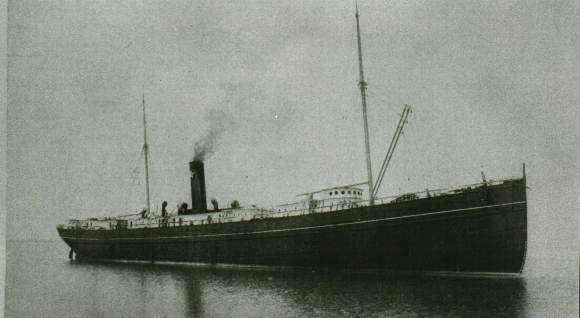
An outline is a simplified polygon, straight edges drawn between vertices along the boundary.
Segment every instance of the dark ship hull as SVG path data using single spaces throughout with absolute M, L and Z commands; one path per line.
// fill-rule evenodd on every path
M 352 269 L 513 273 L 521 273 L 525 260 L 527 239 L 526 177 L 492 185 L 484 185 L 443 195 L 346 209 L 338 211 L 225 223 L 144 228 L 105 230 L 58 228 L 58 233 L 80 259 L 109 260 L 191 262 L 202 263 Z

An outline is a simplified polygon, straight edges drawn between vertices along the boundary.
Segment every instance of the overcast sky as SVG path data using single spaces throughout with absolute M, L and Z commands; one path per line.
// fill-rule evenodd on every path
M 208 199 L 215 196 L 222 205 L 236 198 L 243 204 L 269 205 L 297 200 L 296 194 L 331 186 L 364 181 L 366 177 L 355 37 L 354 1 L 257 1 L 227 2 L 189 1 L 10 1 L 8 13 L 8 237 L 20 239 L 57 239 L 55 226 L 67 218 L 134 213 L 145 206 L 143 178 L 141 99 L 145 93 L 151 158 L 151 188 L 153 207 L 166 199 L 172 208 L 180 201 L 190 201 L 188 162 L 193 156 L 193 145 L 206 133 L 210 111 L 223 111 L 228 125 L 216 153 L 205 162 Z M 521 163 L 527 163 L 531 254 L 542 255 L 554 250 L 577 253 L 579 186 L 579 41 L 580 5 L 578 1 L 457 1 L 360 1 L 364 62 L 368 85 L 372 157 L 376 175 L 404 104 L 412 104 L 414 112 L 397 149 L 380 193 L 386 195 L 480 182 L 482 166 L 488 179 L 521 176 Z

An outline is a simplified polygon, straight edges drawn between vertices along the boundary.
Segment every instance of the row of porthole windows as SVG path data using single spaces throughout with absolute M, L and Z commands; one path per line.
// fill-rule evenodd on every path
M 362 192 L 360 191 L 352 191 L 348 190 L 348 191 L 343 190 L 342 189 L 341 194 L 345 194 L 346 191 L 348 195 L 349 194 L 355 194 L 362 195 Z M 338 192 L 340 191 L 334 191 L 334 195 L 338 195 Z M 329 195 L 331 195 L 332 197 L 333 193 L 332 190 L 331 192 L 330 190 Z

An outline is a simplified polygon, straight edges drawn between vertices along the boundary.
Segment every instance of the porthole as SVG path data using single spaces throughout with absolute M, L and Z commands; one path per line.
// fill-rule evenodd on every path
M 345 194 L 345 191 L 343 190 L 342 189 L 341 194 Z
M 338 193 L 338 191 L 334 191 L 336 192 L 333 194 L 337 195 Z
M 348 194 L 351 194 L 351 191 L 348 191 Z
M 330 194 L 328 195 L 332 195 L 332 191 L 328 193 Z

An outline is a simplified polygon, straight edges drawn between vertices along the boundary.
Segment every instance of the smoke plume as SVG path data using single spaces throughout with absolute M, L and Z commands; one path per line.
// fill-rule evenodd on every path
M 218 146 L 223 134 L 226 130 L 228 124 L 226 114 L 220 110 L 212 110 L 205 116 L 208 123 L 208 130 L 204 136 L 195 143 L 194 148 L 194 160 L 204 161 L 204 160 L 209 158 L 215 151 Z

